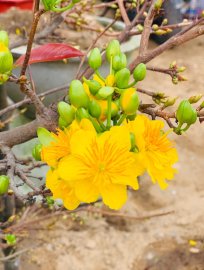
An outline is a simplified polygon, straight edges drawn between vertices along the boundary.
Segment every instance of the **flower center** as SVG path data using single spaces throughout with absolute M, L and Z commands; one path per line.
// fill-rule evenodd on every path
M 99 167 L 99 172 L 103 172 L 105 169 L 105 165 L 103 163 L 99 164 L 99 165 L 98 169 Z

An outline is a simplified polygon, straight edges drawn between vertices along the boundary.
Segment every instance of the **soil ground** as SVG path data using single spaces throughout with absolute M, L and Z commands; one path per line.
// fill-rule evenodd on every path
M 128 202 L 120 211 L 132 216 L 140 216 L 171 211 L 168 215 L 141 220 L 130 219 L 123 217 L 103 217 L 83 214 L 83 223 L 71 220 L 64 220 L 64 216 L 50 222 L 46 230 L 33 230 L 25 242 L 26 247 L 34 247 L 22 256 L 21 270 L 146 270 L 204 270 L 204 125 L 198 122 L 183 137 L 170 134 L 176 143 L 179 154 L 179 161 L 177 165 L 178 173 L 173 181 L 171 181 L 167 190 L 161 191 L 157 185 L 153 185 L 147 176 L 142 177 L 140 190 L 136 192 L 129 192 Z M 167 51 L 149 64 L 160 67 L 168 67 L 173 60 L 177 60 L 178 64 L 188 68 L 184 75 L 188 77 L 188 81 L 173 85 L 169 77 L 165 75 L 149 72 L 145 81 L 140 84 L 141 88 L 155 91 L 164 92 L 173 97 L 177 96 L 184 98 L 200 93 L 204 93 L 203 83 L 204 67 L 204 38 L 202 37 L 176 48 Z M 188 243 L 190 239 L 196 241 L 194 247 Z

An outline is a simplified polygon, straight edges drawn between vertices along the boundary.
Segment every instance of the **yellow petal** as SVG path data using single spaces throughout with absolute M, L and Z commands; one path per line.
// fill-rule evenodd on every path
M 96 186 L 92 183 L 92 179 L 87 179 L 83 180 L 78 180 L 75 185 L 75 193 L 78 199 L 83 202 L 88 203 L 94 202 L 98 199 L 99 195 L 99 192 Z
M 69 210 L 73 210 L 77 208 L 79 206 L 80 202 L 78 198 L 76 197 L 74 193 L 67 195 L 63 200 L 63 203 L 64 207 L 68 209 Z
M 101 195 L 104 203 L 112 209 L 117 210 L 121 208 L 125 203 L 127 199 L 127 195 L 126 186 L 122 185 L 118 185 L 110 184 L 111 185 L 106 185 L 102 187 L 101 188 Z
M 87 166 L 86 165 L 83 160 L 80 159 L 71 155 L 60 160 L 57 170 L 61 178 L 68 182 L 76 181 L 80 179 L 85 179 L 89 177 L 90 175 L 89 167 Z

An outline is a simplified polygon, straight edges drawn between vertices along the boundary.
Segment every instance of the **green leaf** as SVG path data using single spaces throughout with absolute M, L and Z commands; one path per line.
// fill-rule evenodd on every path
M 55 140 L 52 136 L 50 132 L 46 129 L 42 127 L 39 127 L 37 131 L 38 138 L 40 142 L 43 146 L 47 146 L 50 145 L 51 142 L 55 141 Z

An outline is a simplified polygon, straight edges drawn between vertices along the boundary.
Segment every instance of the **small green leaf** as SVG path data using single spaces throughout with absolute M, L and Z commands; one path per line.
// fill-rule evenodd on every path
M 52 137 L 52 136 L 50 132 L 46 129 L 42 127 L 39 127 L 37 131 L 38 138 L 40 142 L 43 146 L 47 146 L 52 142 L 56 140 Z

